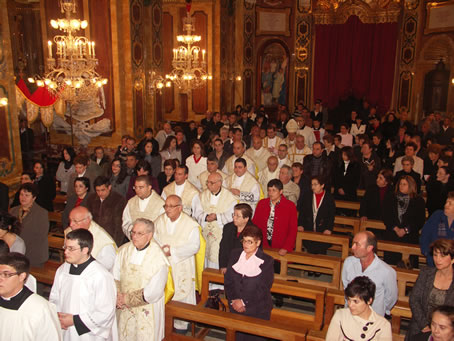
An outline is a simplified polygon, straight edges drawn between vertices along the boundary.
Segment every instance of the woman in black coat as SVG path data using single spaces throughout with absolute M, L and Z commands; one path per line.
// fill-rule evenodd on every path
M 353 201 L 357 201 L 357 189 L 359 185 L 360 173 L 361 169 L 359 163 L 356 162 L 353 150 L 353 148 L 346 146 L 341 149 L 342 158 L 342 162 L 335 168 L 334 175 L 334 186 L 335 190 L 334 195 L 335 199 Z
M 320 176 L 316 176 L 311 179 L 311 185 L 312 191 L 311 196 L 311 200 L 304 200 L 302 206 L 302 210 L 299 215 L 298 222 L 298 229 L 300 230 L 318 232 L 330 235 L 333 229 L 335 213 L 335 202 L 329 191 L 325 191 L 325 179 Z M 332 245 L 330 244 L 304 240 L 303 245 L 307 252 L 314 254 L 326 254 L 327 249 Z
M 52 177 L 45 173 L 44 166 L 43 162 L 37 160 L 34 164 L 34 177 L 33 182 L 37 185 L 38 189 L 38 195 L 35 202 L 43 208 L 50 212 L 54 211 L 53 210 L 53 201 L 56 196 L 56 186 L 55 182 Z
M 225 274 L 227 267 L 230 255 L 232 250 L 242 248 L 242 243 L 243 231 L 246 226 L 253 225 L 251 221 L 253 212 L 251 206 L 247 204 L 241 203 L 234 206 L 233 222 L 224 225 L 222 237 L 220 244 L 219 255 L 219 267 L 222 273 Z
M 273 258 L 263 252 L 259 247 L 263 237 L 261 229 L 253 225 L 249 225 L 243 230 L 242 249 L 236 249 L 232 251 L 224 280 L 225 293 L 228 300 L 229 306 L 231 312 L 248 316 L 269 320 L 273 306 L 271 294 L 271 289 L 274 278 L 274 263 Z M 253 335 L 236 332 L 236 341 L 266 340 L 265 338 L 259 337 Z
M 409 176 L 402 176 L 396 185 L 395 193 L 391 200 L 384 203 L 384 211 L 383 220 L 386 227 L 384 238 L 386 240 L 412 244 L 419 244 L 419 233 L 425 222 L 425 204 L 424 199 L 417 195 L 416 184 L 413 178 Z M 386 263 L 396 265 L 401 259 L 401 254 L 389 252 L 385 252 L 384 259 Z M 417 256 L 410 256 L 411 265 L 416 268 L 418 267 L 418 260 Z

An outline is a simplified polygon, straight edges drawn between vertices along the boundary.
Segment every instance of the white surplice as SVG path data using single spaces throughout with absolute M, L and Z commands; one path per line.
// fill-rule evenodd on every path
M 83 341 L 97 341 L 105 340 L 114 341 L 118 340 L 118 335 L 115 311 L 116 311 L 116 289 L 114 280 L 112 274 L 105 269 L 105 267 L 96 261 L 92 261 L 82 272 L 79 276 L 70 274 L 70 270 L 71 264 L 67 263 L 62 264 L 57 270 L 49 299 L 53 303 L 57 306 L 57 311 L 74 315 L 79 315 L 81 322 L 91 331 L 82 335 L 79 335 L 74 325 L 63 331 L 63 341 L 70 341 L 74 340 Z
M 58 341 L 62 340 L 61 329 L 55 305 L 49 302 L 40 296 L 32 293 L 29 297 L 18 306 L 5 308 L 0 302 L 0 340 L 5 341 L 34 341 L 39 340 L 54 341 Z

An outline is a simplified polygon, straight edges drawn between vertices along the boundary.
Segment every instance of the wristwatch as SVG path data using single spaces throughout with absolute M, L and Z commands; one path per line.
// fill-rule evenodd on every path
M 406 234 L 409 234 L 409 230 L 406 226 L 404 229 Z

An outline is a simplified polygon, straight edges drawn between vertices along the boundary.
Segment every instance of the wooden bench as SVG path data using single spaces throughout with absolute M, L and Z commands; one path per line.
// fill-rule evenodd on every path
M 175 318 L 217 327 L 226 330 L 226 341 L 235 341 L 235 332 L 242 332 L 279 340 L 298 341 L 304 341 L 308 329 L 303 326 L 296 324 L 292 325 L 271 321 L 266 321 L 256 318 L 205 308 L 200 305 L 196 306 L 184 303 L 170 301 L 165 308 L 165 340 L 200 340 L 200 336 L 185 336 L 177 334 L 173 331 L 173 322 Z
M 398 301 L 391 311 L 391 321 L 392 329 L 393 333 L 399 334 L 400 333 L 402 317 L 408 320 L 411 320 L 412 316 L 411 310 L 408 302 L 400 301 Z
M 62 221 L 62 216 L 61 212 L 53 211 L 55 212 L 48 212 L 48 218 L 50 222 L 54 222 L 61 225 Z
M 355 217 L 339 216 L 335 216 L 333 231 L 336 232 L 344 233 L 348 233 L 352 235 L 353 236 L 357 234 L 360 230 L 360 224 L 361 222 L 359 218 Z
M 352 210 L 357 212 L 357 214 L 358 214 L 360 207 L 360 202 L 352 201 L 339 200 L 335 200 L 335 204 L 336 208 L 340 208 Z
M 417 256 L 425 263 L 425 258 L 422 254 L 420 250 L 420 246 L 416 244 L 410 244 L 391 241 L 378 240 L 377 247 L 377 255 L 382 256 L 384 251 L 398 253 L 402 254 L 402 259 L 404 262 L 408 262 L 411 254 Z
M 340 288 L 341 268 L 342 259 L 336 257 L 321 255 L 314 255 L 303 252 L 294 252 L 288 253 L 284 256 L 280 256 L 277 249 L 265 249 L 264 252 L 271 256 L 276 260 L 280 261 L 281 265 L 279 274 L 274 277 L 285 280 L 297 281 L 297 282 L 321 287 L 338 289 Z M 326 281 L 308 279 L 301 276 L 293 276 L 288 274 L 288 268 L 307 271 L 316 272 L 327 274 L 332 276 L 330 282 L 324 282 Z
M 339 247 L 334 250 L 340 250 L 341 254 L 341 258 L 344 259 L 348 257 L 349 253 L 349 237 L 337 235 L 326 235 L 321 233 L 313 232 L 308 232 L 304 231 L 304 232 L 298 231 L 296 239 L 296 245 L 295 250 L 298 252 L 302 252 L 303 248 L 303 240 L 307 240 L 320 242 L 332 244 Z
M 383 221 L 379 220 L 367 219 L 369 220 L 362 221 L 360 225 L 360 231 L 364 231 L 371 228 L 371 229 L 382 230 L 386 230 L 386 227 Z
M 48 285 L 52 285 L 54 280 L 55 274 L 58 268 L 61 264 L 61 263 L 49 260 L 45 264 L 43 268 L 41 268 L 31 267 L 30 272 L 36 279 L 38 282 L 43 283 Z
M 415 270 L 410 270 L 394 267 L 397 276 L 398 298 L 399 301 L 408 302 L 409 300 L 409 296 L 407 296 L 407 288 L 409 287 L 413 287 L 419 275 L 419 271 Z
M 316 286 L 290 282 L 278 279 L 275 278 L 271 289 L 271 293 L 306 299 L 314 301 L 315 307 L 314 315 L 305 314 L 302 312 L 298 312 L 274 308 L 271 314 L 271 321 L 293 325 L 307 325 L 314 329 L 320 329 L 322 324 L 323 318 L 325 289 Z M 209 268 L 204 270 L 202 278 L 202 289 L 201 300 L 198 306 L 204 306 L 209 294 L 209 283 L 224 284 L 224 277 L 218 270 Z
M 49 233 L 48 236 L 48 243 L 49 251 L 52 252 L 57 252 L 59 256 L 61 262 L 65 261 L 64 260 L 64 253 L 63 249 L 64 241 L 64 235 L 62 235 L 54 233 Z

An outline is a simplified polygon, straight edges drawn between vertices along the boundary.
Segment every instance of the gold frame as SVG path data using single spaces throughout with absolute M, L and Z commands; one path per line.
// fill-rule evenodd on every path
M 429 27 L 430 20 L 431 16 L 431 12 L 435 9 L 450 7 L 450 11 L 451 9 L 454 13 L 454 0 L 450 0 L 442 3 L 438 3 L 432 2 L 427 3 L 427 14 L 426 25 L 424 31 L 425 34 L 431 33 L 442 32 L 449 32 L 454 31 L 454 21 L 450 22 L 450 26 L 441 27 L 433 29 Z
M 277 35 L 290 36 L 290 20 L 291 8 L 279 9 L 274 8 L 270 8 L 256 7 L 256 16 L 257 20 L 256 27 L 256 34 L 259 35 Z M 260 30 L 260 14 L 265 12 L 270 13 L 281 14 L 285 15 L 285 30 L 283 31 L 264 31 Z

